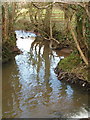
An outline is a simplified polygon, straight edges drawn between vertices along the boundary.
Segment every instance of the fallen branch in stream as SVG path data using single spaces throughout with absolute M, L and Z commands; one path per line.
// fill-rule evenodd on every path
M 49 34 L 42 30 L 36 26 L 36 23 L 34 23 L 33 19 L 32 19 L 32 15 L 30 14 L 30 18 L 35 29 L 41 32 L 40 33 L 42 33 L 41 37 L 45 40 L 49 40 L 51 44 L 51 46 L 52 46 L 52 41 L 55 41 L 56 43 L 59 44 L 59 41 L 52 37 L 52 35 L 50 36 L 50 35 L 48 35 Z M 46 8 L 56 3 L 54 2 L 46 6 L 43 6 L 43 8 Z M 36 7 L 38 6 L 34 3 L 31 4 L 34 5 Z M 52 34 L 52 27 L 50 26 L 51 27 L 51 31 L 50 30 L 51 34 Z M 29 14 L 31 12 L 29 8 Z M 38 22 L 37 25 L 38 25 Z M 30 8 L 30 6 L 29 7 Z M 42 8 L 42 7 L 41 7 Z M 51 21 L 50 21 L 51 22 Z M 46 37 L 45 37 L 46 36 Z M 52 48 L 52 47 L 51 47 Z
M 52 41 L 50 40 L 57 42 L 55 43 L 60 44 L 60 42 L 54 38 L 49 39 L 51 38 L 47 38 L 43 36 L 41 37 L 45 39 L 45 40 Z
M 35 29 L 37 29 L 38 31 L 41 31 L 44 35 L 41 35 L 43 39 L 44 38 L 45 40 L 48 40 L 51 41 L 52 40 L 55 41 L 58 45 L 60 42 L 54 38 L 52 38 L 50 39 L 50 36 L 48 34 L 40 29 L 34 26 Z M 45 37 L 44 35 L 47 35 L 47 37 Z M 48 37 L 48 38 L 47 38 Z

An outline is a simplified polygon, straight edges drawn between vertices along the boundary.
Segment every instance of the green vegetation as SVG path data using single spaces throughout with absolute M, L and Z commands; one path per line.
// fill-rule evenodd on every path
M 74 73 L 80 78 L 83 79 L 88 80 L 88 70 L 86 66 L 83 62 L 78 53 L 76 52 L 74 52 L 70 54 L 71 55 L 67 57 L 60 61 L 58 66 L 59 68 L 64 70 L 65 72 Z
M 15 36 L 14 27 L 14 22 L 15 8 L 15 3 L 7 3 L 7 2 L 3 4 L 2 7 L 2 61 L 3 63 L 6 62 L 11 59 L 13 55 L 12 52 L 14 47 L 15 47 L 16 42 L 15 38 L 16 40 Z
M 86 74 L 85 70 L 84 73 L 83 72 L 85 69 L 85 67 L 83 67 L 84 69 L 81 70 L 82 66 L 85 66 L 85 64 L 87 68 L 88 64 L 88 54 L 89 46 L 88 46 L 90 38 L 90 28 L 89 30 L 90 24 L 89 5 L 90 4 L 88 1 L 87 3 L 71 4 L 67 2 L 68 3 L 58 3 L 48 2 L 44 3 L 42 2 L 38 3 L 34 2 L 24 3 L 7 3 L 7 2 L 2 5 L 2 19 L 3 27 L 2 25 L 3 31 L 2 33 L 3 37 L 3 58 L 7 58 L 10 57 L 12 52 L 11 51 L 12 49 L 15 45 L 15 39 L 14 32 L 16 29 L 20 30 L 33 31 L 37 31 L 37 34 L 41 35 L 44 40 L 46 40 L 46 39 L 50 41 L 50 48 L 53 48 L 53 45 L 55 48 L 61 45 L 63 49 L 63 47 L 70 46 L 70 47 L 74 52 L 71 55 L 60 62 L 60 67 L 61 67 L 65 70 L 71 72 L 77 68 L 79 69 L 78 71 L 82 70 L 81 71 L 81 73 Z M 76 50 L 79 53 L 75 53 Z M 54 45 L 52 44 L 55 43 Z
M 13 58 L 13 49 L 16 43 L 15 44 L 15 40 L 16 38 L 11 36 L 8 41 L 4 42 L 2 45 L 2 63 L 6 63 L 7 62 Z
M 2 62 L 4 63 L 10 60 L 12 55 L 11 53 L 11 49 L 8 45 L 7 47 L 8 43 L 6 45 L 6 42 L 3 46 L 2 55 Z
M 80 58 L 78 54 L 73 53 L 72 52 L 70 56 L 65 58 L 66 59 L 61 60 L 59 64 L 60 68 L 62 68 L 62 69 L 67 71 L 70 72 L 71 72 L 71 69 L 78 66 L 81 62 L 82 64 L 82 59 Z
M 75 73 L 79 78 L 89 81 L 88 76 L 88 57 L 89 45 L 88 47 L 90 40 L 90 17 L 86 11 L 89 11 L 85 9 L 87 8 L 86 7 L 84 8 L 81 6 L 70 5 L 70 6 L 67 5 L 68 10 L 66 12 L 66 21 L 68 21 L 67 26 L 67 36 L 69 40 L 69 42 L 74 52 L 73 53 L 68 57 L 64 59 L 59 62 L 59 68 L 61 68 L 66 72 L 68 72 Z M 76 12 L 75 14 L 74 11 L 72 11 L 75 10 Z M 71 20 L 69 23 L 70 18 Z M 78 52 L 75 52 L 76 51 L 78 50 Z M 74 39 L 74 43 L 73 41 Z M 73 10 L 72 9 L 73 7 Z M 71 11 L 73 12 L 70 12 Z M 90 55 L 90 52 L 89 53 Z

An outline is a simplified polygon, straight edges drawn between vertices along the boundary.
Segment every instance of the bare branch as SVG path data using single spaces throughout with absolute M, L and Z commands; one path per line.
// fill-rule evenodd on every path
M 56 3 L 54 2 L 48 5 L 44 6 L 41 7 L 37 5 L 35 3 L 31 3 L 34 4 L 32 5 L 39 9 L 45 9 L 53 5 L 54 4 Z

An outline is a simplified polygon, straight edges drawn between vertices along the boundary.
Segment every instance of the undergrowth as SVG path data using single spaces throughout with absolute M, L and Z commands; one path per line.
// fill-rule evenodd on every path
M 77 52 L 74 52 L 70 54 L 71 55 L 67 57 L 60 61 L 58 67 L 62 69 L 66 72 L 69 72 L 74 73 L 81 79 L 89 80 L 88 79 L 88 68 L 87 67 L 82 60 Z

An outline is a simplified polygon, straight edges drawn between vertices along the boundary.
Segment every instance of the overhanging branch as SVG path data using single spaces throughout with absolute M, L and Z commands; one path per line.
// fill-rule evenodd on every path
M 39 9 L 45 9 L 53 5 L 54 4 L 56 3 L 54 2 L 48 5 L 44 6 L 41 7 L 37 5 L 35 3 L 31 3 L 34 4 L 32 5 Z

